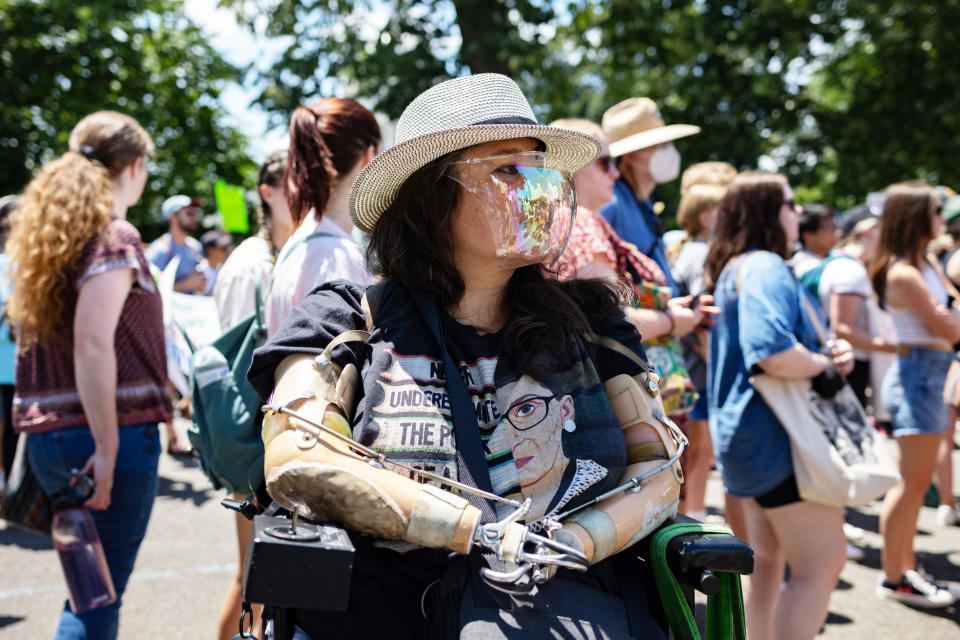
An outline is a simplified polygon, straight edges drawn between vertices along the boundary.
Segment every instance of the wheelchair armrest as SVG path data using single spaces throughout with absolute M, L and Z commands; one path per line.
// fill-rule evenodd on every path
M 752 574 L 754 561 L 753 551 L 747 543 L 730 534 L 693 532 L 677 536 L 668 543 L 665 550 L 667 565 L 687 595 L 688 600 L 692 603 L 694 588 L 709 596 L 719 592 L 720 582 L 713 571 L 740 574 Z M 700 523 L 679 513 L 674 518 L 669 519 L 662 524 L 658 531 L 679 523 Z M 650 553 L 649 547 L 641 551 L 641 557 Z
M 711 534 L 689 534 L 675 538 L 667 546 L 667 556 L 668 564 L 675 573 L 682 574 L 697 572 L 705 570 L 741 574 L 749 574 L 753 572 L 754 558 L 753 551 L 747 543 L 731 535 Z
M 707 571 L 715 571 L 749 575 L 753 572 L 754 556 L 752 548 L 744 541 L 730 534 L 700 533 L 691 533 L 676 538 L 667 545 L 667 562 L 675 573 L 686 574 Z M 667 522 L 664 526 L 676 523 L 700 523 L 696 519 L 690 518 L 682 514 L 677 514 L 673 520 Z

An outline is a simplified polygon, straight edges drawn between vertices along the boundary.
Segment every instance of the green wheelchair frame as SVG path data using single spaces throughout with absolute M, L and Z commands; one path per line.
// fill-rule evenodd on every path
M 693 611 L 695 589 L 707 595 L 706 640 L 746 640 L 746 635 L 740 575 L 752 573 L 753 567 L 753 552 L 746 543 L 733 536 L 728 528 L 700 523 L 679 516 L 680 521 L 660 527 L 650 538 L 649 558 L 667 622 L 674 638 L 681 640 L 701 640 Z

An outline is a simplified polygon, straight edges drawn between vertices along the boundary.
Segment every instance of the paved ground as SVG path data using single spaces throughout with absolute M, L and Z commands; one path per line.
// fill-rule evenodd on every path
M 156 640 L 173 638 L 194 639 L 214 639 L 222 594 L 236 568 L 236 546 L 232 514 L 218 505 L 221 495 L 191 461 L 162 455 L 158 495 L 145 540 L 141 548 L 132 578 L 125 595 L 121 616 L 120 637 Z M 35 640 L 52 638 L 66 592 L 56 554 L 47 538 L 11 529 L 0 530 L 0 627 L 0 640 Z
M 198 469 L 164 455 L 160 467 L 160 488 L 151 523 L 126 595 L 121 620 L 120 637 L 140 640 L 213 639 L 221 596 L 236 567 L 232 514 L 219 506 L 220 492 L 215 492 Z M 876 506 L 851 512 L 850 521 L 866 529 L 866 559 L 859 563 L 849 562 L 832 597 L 829 617 L 822 638 L 883 640 L 960 638 L 960 606 L 929 612 L 875 599 L 873 592 L 879 564 L 879 541 Z M 0 640 L 34 640 L 52 637 L 65 592 L 56 555 L 48 539 L 0 526 Z M 960 582 L 960 526 L 947 529 L 935 526 L 933 509 L 922 509 L 918 546 L 923 564 L 935 575 Z M 714 513 L 719 505 L 720 485 L 716 474 L 711 479 L 708 500 Z M 960 452 L 955 452 L 955 493 L 960 493 Z
M 848 510 L 847 521 L 866 530 L 862 545 L 866 554 L 860 562 L 847 561 L 838 586 L 831 597 L 826 625 L 818 637 L 831 640 L 915 640 L 960 639 L 960 603 L 941 610 L 923 610 L 876 598 L 874 591 L 880 567 L 880 550 L 882 546 L 878 519 L 880 502 L 861 508 Z M 960 527 L 940 527 L 935 524 L 935 509 L 924 507 L 921 511 L 918 528 L 919 534 L 917 542 L 918 560 L 923 567 L 938 578 L 955 586 L 960 586 Z M 709 482 L 707 499 L 710 513 L 720 513 L 717 508 L 722 504 L 722 486 L 718 473 L 713 471 Z M 954 495 L 960 494 L 960 451 L 954 450 Z M 699 612 L 703 620 L 703 604 L 698 604 Z

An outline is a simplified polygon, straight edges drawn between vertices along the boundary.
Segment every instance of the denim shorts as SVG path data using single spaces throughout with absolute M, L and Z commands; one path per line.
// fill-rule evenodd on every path
M 892 432 L 895 437 L 913 435 L 944 433 L 948 426 L 948 412 L 942 396 L 948 370 L 954 357 L 953 351 L 942 351 L 912 346 L 907 356 L 898 356 L 885 375 L 882 385 L 882 395 L 886 408 L 891 415 Z

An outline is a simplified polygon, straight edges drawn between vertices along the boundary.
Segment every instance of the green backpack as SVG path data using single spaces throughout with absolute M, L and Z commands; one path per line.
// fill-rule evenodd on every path
M 203 469 L 216 488 L 224 487 L 234 493 L 247 493 L 256 490 L 264 481 L 263 468 L 264 448 L 261 436 L 262 417 L 260 399 L 247 378 L 254 351 L 266 341 L 267 334 L 260 287 L 257 281 L 255 288 L 255 311 L 229 329 L 210 345 L 196 349 L 189 345 L 192 352 L 189 381 L 192 396 L 193 416 L 188 435 L 192 446 L 199 456 Z M 278 266 L 286 260 L 297 246 L 316 238 L 337 237 L 332 234 L 318 231 L 285 245 L 277 259 Z
M 229 329 L 211 344 L 195 350 L 191 359 L 189 382 L 193 406 L 192 423 L 187 432 L 191 445 L 199 455 L 203 469 L 216 488 L 224 487 L 232 492 L 245 493 L 253 491 L 263 483 L 263 464 L 264 448 L 260 434 L 261 414 L 259 396 L 246 378 L 254 351 L 264 343 L 267 335 L 259 284 L 255 288 L 255 311 Z

